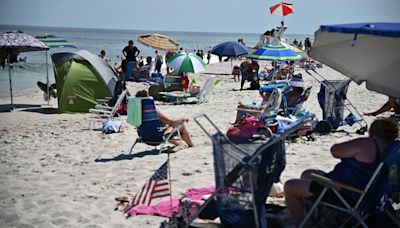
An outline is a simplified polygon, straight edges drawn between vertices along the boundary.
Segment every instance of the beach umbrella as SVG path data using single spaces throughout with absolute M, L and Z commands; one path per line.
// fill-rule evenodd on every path
M 50 48 L 74 48 L 76 49 L 77 47 L 68 41 L 62 38 L 47 34 L 42 34 L 37 36 L 36 37 L 36 38 L 44 43 Z
M 178 42 L 170 37 L 160 34 L 145 34 L 140 36 L 139 36 L 138 40 L 143 44 L 150 47 L 166 51 L 175 51 L 177 50 L 179 46 L 179 42 Z
M 278 16 L 282 16 L 282 21 L 284 20 L 284 16 L 288 15 L 294 12 L 293 9 L 293 4 L 289 3 L 282 2 L 270 7 L 270 13 Z
M 302 56 L 295 51 L 287 47 L 280 44 L 281 45 L 274 45 L 270 44 L 258 49 L 251 54 L 248 55 L 247 58 L 255 60 L 261 60 L 280 61 L 296 61 L 302 59 Z
M 63 38 L 57 37 L 53 35 L 46 34 L 42 34 L 35 37 L 36 38 L 46 44 L 49 48 L 53 49 L 54 48 L 72 48 L 76 49 L 77 47 Z M 47 90 L 47 94 L 49 94 L 49 76 L 48 71 L 49 73 L 48 61 L 48 53 L 46 49 L 46 72 Z M 48 104 L 50 99 L 47 100 Z
M 211 53 L 220 56 L 235 57 L 248 54 L 248 48 L 244 45 L 241 43 L 233 41 L 226 41 L 228 42 L 224 42 L 217 45 L 212 48 Z
M 217 45 L 212 48 L 211 53 L 219 56 L 236 57 L 248 54 L 248 48 L 244 45 L 241 43 L 233 41 L 226 41 L 228 42 L 224 42 Z M 232 58 L 231 60 L 231 68 L 232 66 Z
M 315 33 L 315 40 L 310 53 L 311 57 L 335 69 L 359 84 L 365 81 L 368 89 L 394 97 L 400 98 L 400 91 L 399 87 L 400 83 L 399 69 L 400 63 L 400 23 L 358 23 L 356 24 L 348 24 L 321 26 Z
M 20 31 L 16 31 L 12 32 L 0 32 L 0 46 L 2 54 L 8 59 L 9 76 L 10 90 L 10 95 L 11 101 L 10 112 L 14 109 L 12 89 L 12 85 L 11 68 L 10 63 L 12 54 L 17 54 L 21 52 L 37 51 L 48 50 L 48 47 L 44 43 L 30 35 L 24 33 Z
M 168 60 L 167 65 L 172 68 L 178 71 L 178 72 L 197 73 L 205 70 L 205 64 L 201 57 L 191 53 L 181 53 L 173 56 L 169 59 Z

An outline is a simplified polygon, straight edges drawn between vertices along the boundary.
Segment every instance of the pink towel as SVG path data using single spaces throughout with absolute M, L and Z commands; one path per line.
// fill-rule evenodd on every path
M 155 205 L 150 206 L 142 205 L 135 208 L 130 209 L 127 213 L 128 215 L 133 216 L 140 214 L 149 215 L 156 215 L 164 217 L 170 217 L 172 216 L 171 209 L 171 203 L 169 199 L 167 200 L 161 201 L 161 202 Z M 209 187 L 207 188 L 194 188 L 188 189 L 185 193 L 183 197 L 176 197 L 172 199 L 172 212 L 177 212 L 179 207 L 179 202 L 181 198 L 187 198 L 193 201 L 200 200 L 204 195 L 211 194 L 215 191 L 215 187 Z

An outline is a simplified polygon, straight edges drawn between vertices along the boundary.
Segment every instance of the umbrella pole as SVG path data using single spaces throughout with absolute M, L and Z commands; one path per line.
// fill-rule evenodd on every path
M 10 111 L 13 111 L 14 107 L 13 100 L 12 85 L 11 71 L 10 58 L 10 53 L 8 56 L 8 61 L 7 59 L 9 71 L 9 76 L 10 92 L 11 104 Z
M 46 49 L 46 71 L 47 87 L 47 94 L 48 98 L 47 101 L 47 105 L 49 105 L 50 96 L 49 91 L 49 85 L 50 87 L 49 82 L 48 67 L 48 52 Z

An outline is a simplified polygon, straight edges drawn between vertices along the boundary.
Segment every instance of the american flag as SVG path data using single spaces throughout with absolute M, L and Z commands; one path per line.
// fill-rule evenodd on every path
M 140 191 L 136 194 L 132 201 L 132 203 L 129 208 L 136 207 L 134 206 L 141 205 L 150 205 L 152 200 L 153 199 L 167 196 L 171 195 L 170 189 L 169 186 L 169 182 L 167 172 L 168 174 L 168 163 L 169 165 L 168 159 L 153 175 L 143 186 Z

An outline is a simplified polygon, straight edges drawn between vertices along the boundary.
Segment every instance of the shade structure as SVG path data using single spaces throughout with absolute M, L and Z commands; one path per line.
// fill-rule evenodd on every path
M 302 59 L 302 56 L 291 49 L 282 45 L 274 45 L 270 44 L 258 49 L 251 54 L 248 55 L 247 58 L 257 60 L 261 60 L 280 61 L 296 61 Z
M 172 68 L 178 71 L 179 72 L 194 73 L 198 73 L 205 70 L 205 64 L 203 60 L 198 56 L 194 54 L 190 53 L 180 53 L 182 54 L 177 54 L 168 59 L 167 65 Z
M 211 53 L 216 55 L 221 56 L 235 57 L 248 54 L 248 48 L 244 45 L 241 43 L 233 41 L 226 41 L 228 42 L 224 42 L 217 45 L 212 48 Z
M 68 41 L 62 38 L 54 36 L 55 35 L 42 34 L 37 36 L 36 37 L 36 38 L 44 43 L 50 48 L 77 48 L 77 47 Z
M 285 16 L 294 12 L 293 9 L 293 4 L 289 3 L 282 2 L 270 7 L 270 11 L 272 15 L 273 14 L 279 16 Z
M 44 43 L 30 35 L 24 33 L 20 31 L 16 31 L 14 32 L 4 32 L 0 33 L 0 47 L 2 53 L 6 53 L 6 57 L 8 60 L 9 75 L 10 91 L 10 98 L 11 100 L 10 109 L 11 112 L 14 108 L 13 100 L 12 83 L 11 70 L 10 61 L 11 53 L 17 54 L 21 52 L 37 51 L 48 50 L 48 47 Z
M 364 80 L 368 89 L 384 94 L 398 98 L 400 98 L 400 79 L 398 66 L 400 66 L 400 23 L 359 23 L 355 24 L 346 24 L 321 26 L 315 33 L 315 40 L 310 53 L 311 57 L 325 64 L 342 73 L 360 85 Z
M 146 34 L 139 36 L 138 40 L 143 44 L 150 47 L 157 49 L 168 51 L 175 51 L 177 50 L 179 46 L 179 42 L 178 42 L 170 37 L 160 34 Z

